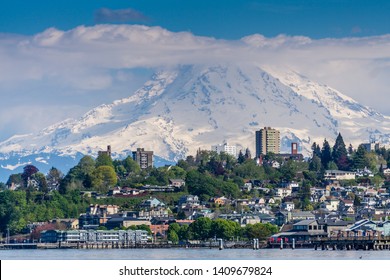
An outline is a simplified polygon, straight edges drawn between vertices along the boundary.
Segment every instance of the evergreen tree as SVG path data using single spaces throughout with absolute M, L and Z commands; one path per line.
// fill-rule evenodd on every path
M 251 159 L 252 157 L 251 158 L 251 153 L 249 149 L 250 148 L 246 148 L 245 154 L 245 158 L 247 159 Z
M 347 150 L 345 144 L 341 135 L 341 133 L 339 133 L 334 144 L 332 152 L 332 158 L 333 160 L 336 164 L 339 170 L 348 170 L 349 168 L 349 164 L 347 154 Z
M 201 161 L 201 152 L 200 148 L 196 151 L 195 162 L 198 166 L 199 165 Z
M 87 174 L 84 176 L 84 180 L 82 182 L 83 187 L 88 190 L 92 189 L 93 187 L 93 175 L 91 174 Z
M 354 169 L 364 169 L 364 168 L 369 166 L 369 163 L 367 157 L 367 152 L 363 145 L 359 145 L 359 146 L 356 152 L 354 153 L 353 158 L 353 163 Z
M 308 206 L 310 205 L 311 191 L 311 189 L 310 182 L 303 180 L 302 185 L 300 191 L 301 205 L 301 209 L 304 210 L 308 210 Z
M 352 155 L 354 151 L 353 148 L 352 144 L 350 144 L 348 148 L 348 154 L 351 155 Z
M 281 166 L 279 171 L 280 171 L 281 174 L 283 179 L 289 182 L 295 179 L 298 170 L 296 162 L 290 159 Z
M 326 170 L 328 167 L 329 162 L 332 160 L 331 148 L 327 140 L 325 138 L 322 149 L 321 150 L 321 161 L 322 165 Z
M 194 157 L 195 156 L 190 155 L 186 157 L 186 163 L 190 166 L 196 166 L 196 161 Z
M 314 155 L 317 156 L 319 158 L 321 158 L 321 150 L 318 144 L 315 143 L 317 142 L 314 142 L 311 147 L 313 153 L 313 157 Z
M 360 206 L 361 206 L 361 199 L 356 195 L 355 195 L 353 204 L 355 207 Z
M 180 159 L 177 164 L 176 166 L 181 168 L 186 171 L 188 171 L 190 167 L 190 164 L 186 161 L 182 159 Z
M 215 175 L 220 176 L 220 175 L 224 175 L 225 173 L 225 168 L 224 168 L 222 163 L 220 162 L 219 161 L 215 170 Z
M 245 162 L 245 157 L 243 153 L 242 154 L 242 150 L 239 151 L 238 159 L 237 160 L 239 164 L 243 164 L 241 163 Z
M 328 167 L 326 167 L 330 170 L 338 170 L 338 166 L 337 165 L 334 161 L 330 161 L 328 164 Z
M 322 167 L 321 160 L 315 153 L 309 163 L 309 170 L 312 171 L 316 172 L 320 172 Z

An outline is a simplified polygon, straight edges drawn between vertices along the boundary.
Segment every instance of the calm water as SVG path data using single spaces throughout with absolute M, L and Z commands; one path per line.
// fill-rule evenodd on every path
M 299 249 L 295 250 L 287 249 L 282 250 L 274 249 L 264 249 L 255 251 L 248 249 L 227 249 L 219 251 L 218 249 L 187 249 L 181 248 L 179 249 L 99 249 L 81 250 L 73 249 L 19 250 L 0 250 L 0 259 L 3 260 L 145 260 L 161 259 L 174 260 L 185 260 L 189 259 L 196 260 L 205 260 L 209 259 L 214 260 L 254 260 L 258 259 L 279 260 L 288 260 L 292 259 L 305 260 L 351 260 L 355 259 L 376 260 L 390 260 L 390 250 L 384 251 L 326 251 L 310 249 Z

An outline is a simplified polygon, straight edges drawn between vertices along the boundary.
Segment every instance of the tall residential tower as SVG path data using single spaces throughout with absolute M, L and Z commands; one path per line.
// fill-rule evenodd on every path
M 144 148 L 137 148 L 137 150 L 132 152 L 133 160 L 137 162 L 141 168 L 141 169 L 145 169 L 149 167 L 153 167 L 154 163 L 153 156 L 153 151 L 145 151 Z
M 255 132 L 256 140 L 256 157 L 258 157 L 262 154 L 263 155 L 265 155 L 271 152 L 271 153 L 278 154 L 280 153 L 280 132 L 277 130 L 270 127 L 265 127 Z

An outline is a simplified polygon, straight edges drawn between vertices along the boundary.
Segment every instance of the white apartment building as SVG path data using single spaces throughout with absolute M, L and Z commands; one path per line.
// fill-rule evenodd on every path
M 224 144 L 220 144 L 214 145 L 211 146 L 211 151 L 214 151 L 218 153 L 224 152 L 235 157 L 237 157 L 237 147 L 234 145 L 229 145 L 226 141 Z

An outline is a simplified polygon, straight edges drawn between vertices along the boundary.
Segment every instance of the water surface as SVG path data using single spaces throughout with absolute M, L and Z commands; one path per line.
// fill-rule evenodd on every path
M 80 249 L 41 249 L 19 250 L 0 250 L 0 259 L 3 260 L 151 260 L 155 259 L 174 260 L 254 260 L 319 260 L 352 260 L 356 259 L 375 260 L 390 260 L 390 250 L 378 251 L 361 251 L 343 251 L 304 249 L 285 249 L 281 250 L 277 249 L 262 249 L 258 250 L 244 249 L 226 249 L 222 250 L 214 249 L 174 248 L 176 249 Z

